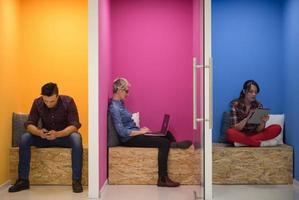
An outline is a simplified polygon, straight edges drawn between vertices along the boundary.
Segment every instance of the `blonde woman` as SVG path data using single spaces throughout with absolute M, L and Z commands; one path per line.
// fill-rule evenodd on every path
M 143 135 L 152 131 L 146 127 L 138 128 L 135 123 L 132 119 L 132 113 L 128 111 L 124 104 L 124 100 L 128 97 L 130 83 L 124 78 L 117 78 L 113 83 L 113 97 L 110 102 L 109 107 L 109 111 L 111 114 L 114 124 L 122 145 L 130 147 L 141 147 L 158 148 L 158 177 L 157 185 L 163 187 L 176 187 L 180 185 L 180 183 L 173 181 L 168 177 L 167 168 L 167 164 L 169 149 L 172 146 L 180 148 L 186 148 L 190 147 L 192 143 L 190 141 L 176 142 L 170 131 L 166 136 L 162 137 L 150 136 Z

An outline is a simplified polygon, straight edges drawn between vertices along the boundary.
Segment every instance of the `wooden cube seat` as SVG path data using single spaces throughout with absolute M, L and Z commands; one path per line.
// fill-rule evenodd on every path
M 71 153 L 71 148 L 39 148 L 31 147 L 30 178 L 29 176 L 30 184 L 37 185 L 71 185 L 72 183 Z M 11 147 L 10 150 L 10 179 L 14 182 L 18 176 L 19 149 L 18 147 Z M 83 147 L 83 159 L 82 182 L 83 186 L 88 184 L 88 151 L 87 147 Z
M 286 145 L 282 145 L 274 147 L 234 147 L 223 144 L 213 144 L 213 184 L 292 184 L 293 180 L 293 147 Z M 157 178 L 157 156 L 158 150 L 154 148 L 113 147 L 109 149 L 109 163 L 108 176 L 109 184 L 156 184 Z M 169 175 L 172 179 L 180 182 L 183 184 L 200 184 L 201 178 L 201 171 L 200 167 L 201 151 L 192 147 L 186 150 L 171 149 L 169 153 L 168 170 Z
M 224 144 L 213 144 L 213 184 L 293 184 L 293 148 L 285 144 L 273 147 L 230 147 Z
M 109 147 L 109 163 L 108 176 L 109 184 L 157 184 L 158 172 L 157 160 L 158 156 L 158 148 L 144 148 L 122 147 Z M 168 160 L 168 173 L 170 178 L 183 184 L 200 184 L 201 171 L 200 168 L 200 159 L 201 154 L 200 150 L 195 150 L 193 146 L 188 149 L 183 150 L 181 149 L 170 149 Z

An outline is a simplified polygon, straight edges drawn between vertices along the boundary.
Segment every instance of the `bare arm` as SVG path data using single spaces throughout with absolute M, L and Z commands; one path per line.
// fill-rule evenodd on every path
M 27 132 L 31 133 L 33 135 L 38 136 L 42 138 L 46 138 L 46 133 L 42 130 L 44 129 L 40 129 L 34 125 L 33 124 L 29 124 L 27 127 Z
M 68 126 L 64 129 L 60 131 L 58 131 L 52 130 L 48 132 L 46 138 L 49 140 L 53 140 L 60 137 L 65 137 L 69 135 L 74 132 L 77 132 L 78 131 L 77 127 L 73 126 L 75 125 L 71 125 L 69 126 Z
M 76 132 L 78 131 L 77 127 L 73 126 L 75 125 L 72 125 L 68 126 L 64 129 L 60 131 L 56 131 L 56 137 L 64 137 L 70 135 L 71 133 Z

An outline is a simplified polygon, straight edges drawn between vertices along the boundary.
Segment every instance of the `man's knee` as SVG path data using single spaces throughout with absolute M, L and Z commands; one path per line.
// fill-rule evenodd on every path
M 81 146 L 82 146 L 82 138 L 80 134 L 76 132 L 72 132 L 74 133 L 71 133 L 69 137 L 70 137 L 71 142 L 72 146 L 78 146 L 76 147 Z
M 20 146 L 26 146 L 31 144 L 33 137 L 33 135 L 27 132 L 25 133 L 21 136 Z

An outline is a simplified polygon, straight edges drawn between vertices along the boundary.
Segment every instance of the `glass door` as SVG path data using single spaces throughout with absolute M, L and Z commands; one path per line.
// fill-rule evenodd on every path
M 198 167 L 199 175 L 199 187 L 194 188 L 194 199 L 205 199 L 209 200 L 212 199 L 212 125 L 212 74 L 211 43 L 210 21 L 211 4 L 211 0 L 194 0 L 193 3 L 193 141 L 195 149 L 194 159 Z
M 213 77 L 213 67 L 211 47 L 211 0 L 204 0 L 204 38 L 203 36 L 204 42 L 204 64 L 205 68 L 204 73 L 204 113 L 203 115 L 205 120 L 204 121 L 204 171 L 205 175 L 204 182 L 205 185 L 204 190 L 206 200 L 212 200 L 212 139 L 213 117 L 213 93 L 212 89 Z

